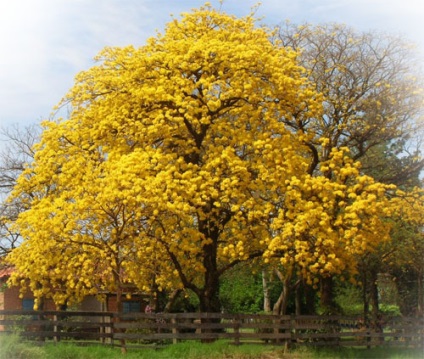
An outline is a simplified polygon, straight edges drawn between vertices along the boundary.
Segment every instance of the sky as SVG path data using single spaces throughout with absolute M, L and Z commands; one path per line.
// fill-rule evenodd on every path
M 21 126 L 37 123 L 51 116 L 53 108 L 73 85 L 75 74 L 91 67 L 95 64 L 93 59 L 98 52 L 106 46 L 144 45 L 147 39 L 155 35 L 157 30 L 162 31 L 171 18 L 171 14 L 178 16 L 202 5 L 207 1 L 187 0 L 174 1 L 156 0 L 0 0 L 0 126 L 5 127 L 17 124 Z M 256 15 L 263 18 L 262 23 L 272 26 L 288 20 L 294 23 L 308 22 L 313 24 L 332 22 L 344 23 L 360 31 L 382 31 L 401 36 L 417 44 L 420 52 L 424 59 L 424 25 L 420 25 L 424 18 L 424 2 L 420 0 L 262 0 Z M 239 16 L 248 15 L 253 7 L 260 2 L 256 0 L 223 0 L 222 11 Z M 214 7 L 221 6 L 218 0 L 209 0 Z

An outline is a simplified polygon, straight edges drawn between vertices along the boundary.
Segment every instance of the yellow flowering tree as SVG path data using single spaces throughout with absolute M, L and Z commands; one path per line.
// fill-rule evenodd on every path
M 33 289 L 37 298 L 52 297 L 57 304 L 80 301 L 85 295 L 116 291 L 119 304 L 129 284 L 142 291 L 165 290 L 190 290 L 198 296 L 201 311 L 219 311 L 219 279 L 224 272 L 241 262 L 264 256 L 266 262 L 277 260 L 289 269 L 295 268 L 311 284 L 336 274 L 355 273 L 355 258 L 388 237 L 389 228 L 383 220 L 392 213 L 387 194 L 395 191 L 393 186 L 383 185 L 360 173 L 359 165 L 352 160 L 348 150 L 332 142 L 332 137 L 318 130 L 326 117 L 321 113 L 323 98 L 313 88 L 304 69 L 297 64 L 299 53 L 272 41 L 273 32 L 256 26 L 253 15 L 239 19 L 214 10 L 207 5 L 169 23 L 164 33 L 152 38 L 143 47 L 107 48 L 97 57 L 98 65 L 80 74 L 63 102 L 72 108 L 69 118 L 44 123 L 44 131 L 33 162 L 20 177 L 11 199 L 21 199 L 27 209 L 15 222 L 24 242 L 7 257 L 16 269 L 10 282 Z
M 25 242 L 8 257 L 16 269 L 11 282 L 17 283 L 27 277 L 36 297 L 51 296 L 58 303 L 80 300 L 84 295 L 112 291 L 121 295 L 128 283 L 134 284 L 141 290 L 150 291 L 153 284 L 161 289 L 179 288 L 192 290 L 199 298 L 201 311 L 219 311 L 219 277 L 229 268 L 240 262 L 261 255 L 270 239 L 269 218 L 275 215 L 292 177 L 306 172 L 309 164 L 301 137 L 286 128 L 280 120 L 301 113 L 306 117 L 315 117 L 320 109 L 319 97 L 309 86 L 296 62 L 297 52 L 272 44 L 269 30 L 256 27 L 253 15 L 239 19 L 214 10 L 207 5 L 169 23 L 164 34 L 150 39 L 144 47 L 107 48 L 98 56 L 99 64 L 77 76 L 76 83 L 63 101 L 71 105 L 72 111 L 68 119 L 47 123 L 33 163 L 20 178 L 14 193 L 15 197 L 35 194 L 27 198 L 30 209 L 20 215 L 16 225 Z
M 329 160 L 321 163 L 322 170 L 332 169 L 332 176 L 319 175 L 313 176 L 307 173 L 302 177 L 294 177 L 287 181 L 286 191 L 282 205 L 270 227 L 274 235 L 267 244 L 267 250 L 264 255 L 267 262 L 275 262 L 275 257 L 279 257 L 279 263 L 286 269 L 282 277 L 284 286 L 281 299 L 274 311 L 284 314 L 283 309 L 288 300 L 290 283 L 296 271 L 298 278 L 304 278 L 307 284 L 316 288 L 321 287 L 321 302 L 328 303 L 333 301 L 332 292 L 331 288 L 325 288 L 326 279 L 338 276 L 343 280 L 348 279 L 353 280 L 358 271 L 358 257 L 377 248 L 380 243 L 389 241 L 391 226 L 388 221 L 397 211 L 390 198 L 396 191 L 396 186 L 376 182 L 373 178 L 360 173 L 360 164 L 351 159 L 348 149 L 342 148 L 341 150 L 333 149 Z

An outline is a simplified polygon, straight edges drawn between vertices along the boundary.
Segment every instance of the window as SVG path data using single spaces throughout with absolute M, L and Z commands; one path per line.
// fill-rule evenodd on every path
M 22 300 L 22 309 L 25 310 L 34 310 L 34 299 L 29 299 L 27 298 Z
M 124 301 L 123 304 L 123 313 L 129 313 L 140 312 L 141 310 L 141 303 L 136 301 Z

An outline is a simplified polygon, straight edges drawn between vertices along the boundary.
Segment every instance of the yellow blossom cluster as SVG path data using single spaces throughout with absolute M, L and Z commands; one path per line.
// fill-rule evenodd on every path
M 308 175 L 292 177 L 287 183 L 287 191 L 284 197 L 284 202 L 271 226 L 274 235 L 268 244 L 268 249 L 264 257 L 269 259 L 275 256 L 279 257 L 283 265 L 296 265 L 301 275 L 308 279 L 308 283 L 312 284 L 314 279 L 340 274 L 356 274 L 356 256 L 376 247 L 381 242 L 390 239 L 390 223 L 386 220 L 395 213 L 395 207 L 388 195 L 394 191 L 396 187 L 375 182 L 371 177 L 360 175 L 359 164 L 351 161 L 347 149 L 333 149 L 329 160 L 321 164 L 321 169 L 324 173 L 331 167 L 332 178 L 323 175 L 315 176 Z

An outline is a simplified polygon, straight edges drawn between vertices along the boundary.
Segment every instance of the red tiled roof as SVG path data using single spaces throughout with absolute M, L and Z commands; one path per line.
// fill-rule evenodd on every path
M 13 268 L 11 267 L 6 267 L 4 268 L 0 268 L 0 278 L 3 278 L 11 275 L 13 271 Z

